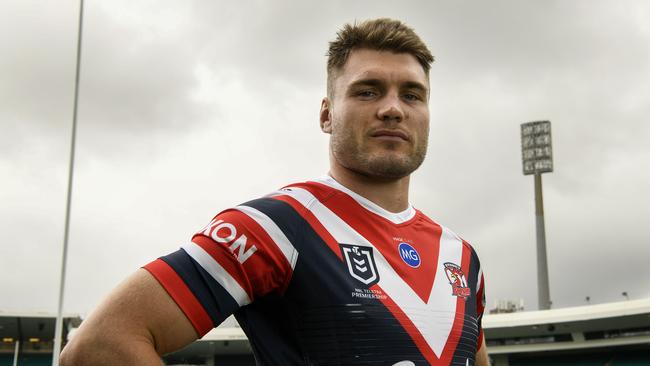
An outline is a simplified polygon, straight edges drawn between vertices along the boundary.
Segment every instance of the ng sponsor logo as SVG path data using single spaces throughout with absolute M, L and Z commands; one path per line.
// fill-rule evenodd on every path
M 403 242 L 398 245 L 398 251 L 403 261 L 408 265 L 413 268 L 418 268 L 421 263 L 421 259 L 419 254 L 410 244 Z
M 232 224 L 221 220 L 214 219 L 202 230 L 202 234 L 211 238 L 218 243 L 229 245 L 229 249 L 236 257 L 238 261 L 242 264 L 256 252 L 257 248 L 254 244 L 247 248 L 247 243 L 248 239 L 245 234 L 241 234 L 238 238 L 237 228 Z

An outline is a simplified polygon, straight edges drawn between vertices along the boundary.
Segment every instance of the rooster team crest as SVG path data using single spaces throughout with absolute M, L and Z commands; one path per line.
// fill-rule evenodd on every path
M 470 288 L 468 287 L 466 278 L 461 269 L 461 267 L 453 263 L 448 262 L 444 264 L 446 274 L 452 287 L 452 295 L 459 297 L 466 298 L 470 296 Z
M 375 284 L 379 281 L 379 276 L 373 254 L 373 249 L 374 248 L 348 244 L 339 244 L 344 258 L 347 264 L 348 269 L 351 276 L 366 285 L 371 286 Z

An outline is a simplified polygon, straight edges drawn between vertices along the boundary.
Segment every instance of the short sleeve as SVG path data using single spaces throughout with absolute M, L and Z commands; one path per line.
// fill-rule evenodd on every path
M 238 206 L 219 214 L 177 251 L 162 257 L 144 266 L 161 284 L 191 322 L 199 335 L 202 336 L 240 308 L 252 302 L 258 298 L 274 292 L 281 293 L 287 288 L 298 255 L 290 241 L 270 218 L 261 212 L 249 206 Z

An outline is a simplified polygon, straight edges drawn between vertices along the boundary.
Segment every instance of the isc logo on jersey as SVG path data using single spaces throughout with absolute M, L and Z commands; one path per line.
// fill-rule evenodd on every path
M 410 245 L 407 243 L 403 242 L 399 244 L 398 249 L 400 255 L 403 261 L 408 265 L 413 268 L 418 268 L 421 263 L 421 259 L 418 252 Z
M 232 224 L 221 220 L 213 219 L 205 228 L 201 230 L 203 235 L 210 237 L 218 243 L 229 244 L 229 249 L 236 257 L 240 263 L 243 263 L 255 253 L 257 249 L 256 245 L 251 245 L 247 250 L 246 247 L 248 239 L 244 233 L 238 237 L 236 227 Z

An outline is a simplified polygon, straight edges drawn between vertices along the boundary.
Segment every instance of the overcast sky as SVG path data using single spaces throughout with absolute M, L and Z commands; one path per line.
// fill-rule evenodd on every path
M 551 297 L 555 307 L 583 305 L 588 295 L 592 304 L 624 300 L 620 293 L 627 291 L 631 299 L 650 297 L 650 142 L 650 2 L 644 1 L 320 1 L 86 1 L 77 147 L 65 305 L 65 312 L 87 314 L 118 282 L 146 262 L 174 250 L 222 209 L 265 194 L 288 183 L 320 176 L 328 172 L 327 137 L 318 129 L 318 109 L 325 92 L 325 51 L 339 27 L 347 22 L 381 16 L 399 18 L 415 28 L 437 57 L 431 72 L 431 134 L 427 159 L 412 181 L 412 204 L 459 234 L 475 246 L 483 262 L 489 308 L 498 299 L 524 299 L 527 310 L 537 309 L 533 177 L 521 175 L 520 123 L 546 118 L 552 122 L 555 172 L 543 175 Z M 0 269 L 0 309 L 56 312 L 61 259 L 72 110 L 78 3 L 74 1 L 38 1 L 13 0 L 1 2 L 0 21 Z

